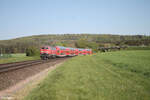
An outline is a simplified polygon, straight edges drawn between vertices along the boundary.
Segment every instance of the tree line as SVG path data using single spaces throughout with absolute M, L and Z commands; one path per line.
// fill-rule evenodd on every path
M 91 48 L 95 51 L 97 51 L 97 48 L 100 47 L 104 47 L 121 46 L 142 46 L 142 45 L 146 46 L 150 46 L 150 36 L 138 35 L 131 35 L 133 36 L 127 35 L 119 35 L 101 34 L 55 34 L 51 35 L 41 35 L 31 36 L 19 38 L 8 40 L 0 40 L 0 53 L 25 53 L 27 49 L 33 47 L 37 49 L 39 49 L 41 46 L 46 45 L 56 46 L 57 45 L 69 47 L 86 48 Z

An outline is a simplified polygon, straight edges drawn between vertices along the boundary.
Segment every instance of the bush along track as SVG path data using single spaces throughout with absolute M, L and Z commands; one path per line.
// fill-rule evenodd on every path
M 122 51 L 103 53 L 90 56 L 83 56 L 75 57 L 69 60 L 62 65 L 58 68 L 49 74 L 47 78 L 34 89 L 33 90 L 28 96 L 23 99 L 28 100 L 149 100 L 150 98 L 150 75 L 149 77 L 150 63 L 149 61 L 150 57 L 150 51 L 146 51 L 142 50 L 141 51 L 135 50 L 137 51 Z

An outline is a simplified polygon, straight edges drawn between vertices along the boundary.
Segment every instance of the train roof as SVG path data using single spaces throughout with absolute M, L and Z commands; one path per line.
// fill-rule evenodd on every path
M 61 49 L 68 49 L 73 50 L 77 48 L 66 47 L 60 46 L 59 46 L 55 46 Z
M 76 50 L 76 49 L 80 51 L 84 50 L 91 51 L 93 49 L 89 49 L 77 48 L 66 47 L 60 46 L 55 46 L 61 49 L 65 49 Z

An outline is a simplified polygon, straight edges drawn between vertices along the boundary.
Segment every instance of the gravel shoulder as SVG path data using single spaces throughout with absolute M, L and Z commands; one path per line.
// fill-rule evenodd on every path
M 68 59 L 61 59 L 59 60 L 58 60 L 43 64 L 29 67 L 21 69 L 16 70 L 11 72 L 0 74 L 0 80 L 3 80 L 1 81 L 0 82 L 0 100 L 20 100 L 26 95 L 35 87 L 46 77 L 49 72 L 53 70 L 65 61 Z

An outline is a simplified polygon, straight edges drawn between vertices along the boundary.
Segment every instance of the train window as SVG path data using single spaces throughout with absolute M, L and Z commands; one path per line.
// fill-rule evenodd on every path
M 61 55 L 64 55 L 64 53 L 61 53 Z
M 54 50 L 55 50 L 54 46 L 53 49 Z
M 50 49 L 47 47 L 43 47 L 40 49 Z

